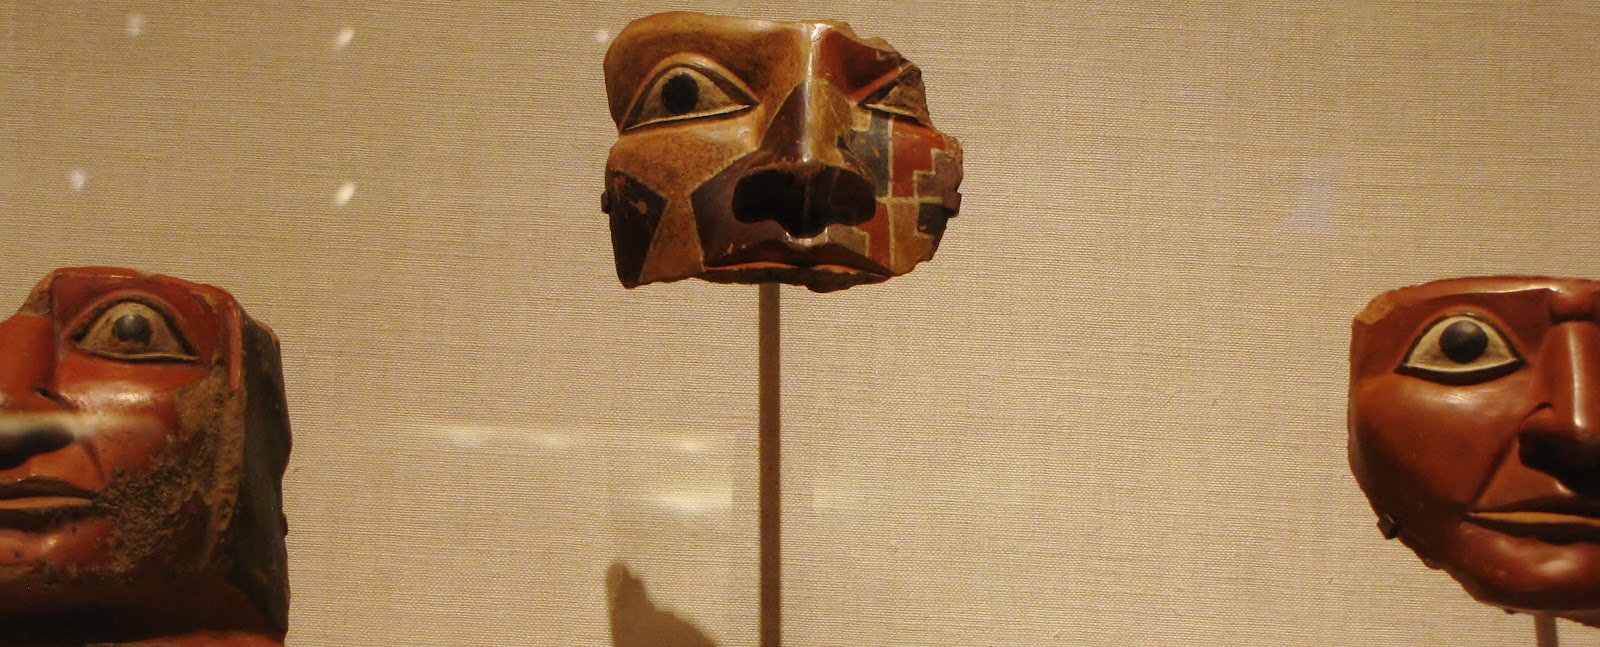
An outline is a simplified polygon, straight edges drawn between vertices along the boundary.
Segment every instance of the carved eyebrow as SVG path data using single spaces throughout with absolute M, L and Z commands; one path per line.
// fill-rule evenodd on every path
M 652 66 L 634 85 L 629 95 L 627 106 L 623 114 L 624 119 L 632 115 L 655 81 L 673 68 L 687 67 L 732 84 L 734 88 L 748 97 L 755 97 L 754 92 L 739 75 L 708 56 L 692 52 L 678 52 L 663 57 Z
M 907 63 L 902 64 L 859 86 L 855 93 L 859 95 L 856 100 L 861 101 L 865 100 L 887 85 L 894 82 L 907 75 L 910 70 L 915 70 L 917 66 Z
M 812 51 L 813 66 L 822 68 L 810 70 L 812 74 L 820 73 L 848 95 L 853 96 L 858 89 L 876 87 L 902 72 L 911 63 L 881 39 L 862 39 L 851 32 L 829 28 L 823 30 L 819 37 L 808 46 Z
M 1566 286 L 1550 286 L 1549 291 L 1548 311 L 1552 322 L 1581 321 L 1592 320 L 1595 316 L 1597 301 L 1597 292 L 1590 286 L 1583 286 L 1585 289 L 1573 289 Z

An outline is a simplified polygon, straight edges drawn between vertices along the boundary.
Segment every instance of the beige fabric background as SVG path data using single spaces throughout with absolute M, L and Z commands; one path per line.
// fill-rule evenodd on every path
M 281 334 L 297 442 L 287 485 L 294 594 L 291 645 L 612 645 L 606 575 L 627 570 L 689 645 L 755 645 L 755 289 L 690 282 L 624 291 L 615 280 L 600 199 L 602 162 L 612 139 L 599 65 L 609 37 L 634 17 L 671 7 L 785 18 L 837 18 L 890 41 L 924 68 L 935 122 L 966 144 L 966 202 L 936 259 L 902 279 L 826 296 L 785 288 L 786 632 L 789 645 L 1532 645 L 1531 621 L 1480 605 L 1379 533 L 1344 461 L 1347 322 L 1378 291 L 1439 277 L 1516 272 L 1600 278 L 1600 6 L 1583 2 L 789 2 L 778 10 L 759 2 L 197 2 L 0 0 L 0 297 L 17 302 L 47 269 L 73 264 L 119 264 L 221 285 Z M 622 623 L 653 623 L 636 590 L 623 586 Z M 1600 631 L 1564 624 L 1564 645 L 1600 645 Z

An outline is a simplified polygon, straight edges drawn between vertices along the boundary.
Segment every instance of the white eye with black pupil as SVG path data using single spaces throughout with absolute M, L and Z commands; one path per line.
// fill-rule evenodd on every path
M 742 113 L 757 103 L 744 88 L 728 74 L 708 61 L 677 64 L 653 77 L 637 100 L 624 123 L 624 131 L 653 125 L 693 121 Z
M 680 115 L 690 112 L 699 104 L 699 86 L 689 74 L 680 72 L 671 76 L 663 86 L 661 94 L 662 105 L 669 114 Z
M 861 105 L 866 108 L 887 114 L 911 119 L 931 127 L 924 88 L 920 70 L 914 67 L 904 71 L 900 77 L 872 93 Z
M 152 328 L 148 319 L 139 314 L 127 314 L 118 318 L 113 326 L 113 333 L 120 341 L 139 344 L 147 344 L 150 340 L 152 333 Z
M 107 307 L 77 333 L 73 340 L 79 349 L 102 357 L 125 361 L 157 362 L 192 361 L 197 359 L 179 327 L 154 306 L 137 300 L 125 300 Z
M 1439 346 L 1444 355 L 1458 364 L 1466 364 L 1481 357 L 1488 347 L 1489 337 L 1482 326 L 1474 322 L 1466 320 L 1458 320 L 1446 326 L 1439 336 Z
M 1430 325 L 1417 339 L 1399 370 L 1404 373 L 1432 381 L 1449 384 L 1469 384 L 1487 381 L 1514 372 L 1521 364 L 1522 360 L 1505 336 L 1490 323 L 1467 315 L 1455 315 L 1443 318 Z

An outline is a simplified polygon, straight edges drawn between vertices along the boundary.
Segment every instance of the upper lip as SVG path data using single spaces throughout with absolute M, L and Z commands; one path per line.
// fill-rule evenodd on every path
M 93 499 L 96 493 L 59 479 L 44 477 L 30 477 L 24 479 L 4 482 L 0 482 L 0 500 L 7 500 L 43 497 L 57 497 Z
M 713 269 L 763 262 L 779 263 L 796 267 L 814 267 L 824 265 L 832 265 L 884 276 L 891 274 L 888 270 L 854 249 L 839 243 L 811 244 L 800 240 L 768 240 L 715 260 L 717 264 Z
M 1577 521 L 1588 521 L 1592 523 L 1600 523 L 1600 502 L 1586 498 L 1572 497 L 1538 497 L 1519 501 L 1486 509 L 1475 510 L 1469 515 L 1480 519 L 1520 523 L 1559 523 Z

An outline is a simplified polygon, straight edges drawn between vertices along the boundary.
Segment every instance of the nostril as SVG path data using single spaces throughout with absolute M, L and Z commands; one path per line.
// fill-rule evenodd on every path
M 1571 471 L 1565 477 L 1560 479 L 1565 485 L 1575 493 L 1586 498 L 1600 497 L 1600 470 Z
M 738 221 L 749 224 L 770 220 L 776 222 L 792 235 L 803 238 L 817 236 L 831 224 L 855 225 L 869 220 L 877 210 L 874 186 L 859 174 L 835 167 L 825 167 L 810 173 L 801 173 L 788 169 L 767 169 L 750 174 L 739 181 L 733 195 L 733 212 Z
M 0 434 L 0 469 L 8 469 L 20 465 L 34 456 L 51 453 L 66 447 L 73 442 L 74 436 L 70 430 L 60 425 L 49 424 L 32 427 Z
M 740 222 L 751 223 L 767 220 L 782 220 L 792 211 L 796 211 L 797 203 L 802 200 L 799 178 L 792 173 L 776 170 L 765 170 L 746 176 L 737 183 L 733 198 L 733 209 L 736 217 Z
M 828 186 L 830 190 L 829 195 L 829 203 L 837 212 L 839 221 L 848 224 L 858 224 L 872 218 L 876 211 L 876 191 L 874 185 L 864 177 L 856 173 L 842 170 L 833 170 Z
M 71 444 L 74 439 L 74 434 L 64 426 L 58 425 L 48 425 L 36 429 L 24 436 L 24 443 L 37 453 L 49 453 L 63 448 Z
M 1546 435 L 1526 434 L 1520 439 L 1518 452 L 1521 462 L 1528 467 L 1549 473 L 1558 468 L 1559 452 L 1553 445 Z
M 58 394 L 52 391 L 45 389 L 36 389 L 36 394 L 45 399 L 59 406 L 64 409 L 69 409 L 70 407 L 67 401 Z
M 1537 433 L 1525 433 L 1519 439 L 1518 457 L 1525 466 L 1548 474 L 1576 493 L 1585 496 L 1600 496 L 1600 448 L 1581 446 L 1561 436 Z

